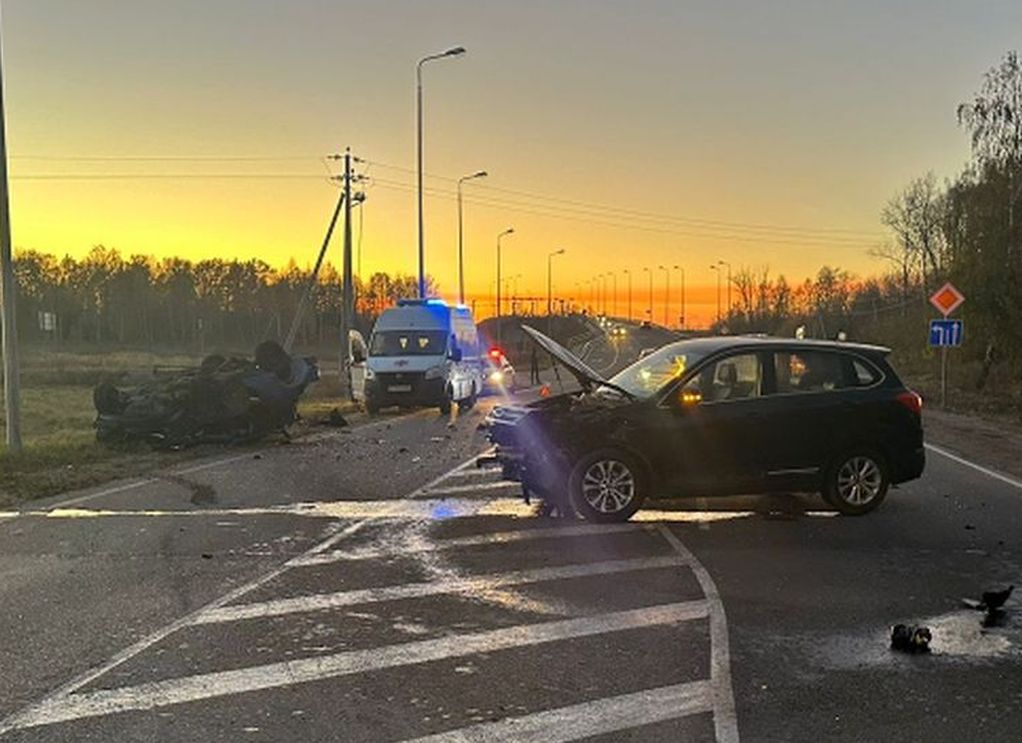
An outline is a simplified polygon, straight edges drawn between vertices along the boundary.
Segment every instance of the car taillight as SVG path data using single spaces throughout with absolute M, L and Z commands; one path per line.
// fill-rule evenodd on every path
M 917 415 L 921 414 L 923 401 L 920 395 L 913 391 L 908 390 L 897 395 L 896 400 Z

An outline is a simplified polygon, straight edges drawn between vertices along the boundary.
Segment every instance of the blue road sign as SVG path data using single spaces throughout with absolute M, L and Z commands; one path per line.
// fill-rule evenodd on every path
M 963 321 L 959 319 L 936 319 L 930 321 L 929 345 L 935 347 L 956 347 L 962 344 L 964 330 Z

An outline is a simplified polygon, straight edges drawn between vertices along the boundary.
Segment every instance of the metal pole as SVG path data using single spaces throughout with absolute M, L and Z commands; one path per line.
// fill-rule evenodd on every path
M 948 364 L 948 348 L 946 345 L 941 347 L 941 408 L 946 410 L 947 402 L 948 382 L 947 378 Z
M 418 298 L 425 298 L 424 237 L 423 184 L 423 115 L 422 106 L 423 102 L 422 87 L 422 65 L 427 60 L 423 59 L 418 62 L 416 69 L 416 86 L 417 94 L 416 98 L 417 126 L 417 198 L 418 220 Z
M 15 311 L 15 294 L 16 290 L 12 256 L 8 184 L 6 140 L 2 69 L 0 69 L 0 315 L 2 319 L 2 342 L 6 436 L 7 449 L 13 453 L 21 451 L 22 446 L 20 422 L 20 386 L 17 333 Z
M 342 361 L 339 372 L 342 388 L 352 397 L 353 391 L 349 376 L 350 362 L 349 345 L 349 337 L 354 318 L 354 292 L 352 272 L 352 256 L 351 184 L 352 180 L 351 165 L 352 156 L 348 147 L 345 152 L 344 187 L 344 209 L 345 217 L 343 237 L 343 302 L 341 331 L 343 348 L 342 353 Z
M 617 316 L 618 312 L 617 298 L 618 296 L 616 278 L 616 272 L 612 272 L 613 285 L 612 304 L 612 314 Z
M 459 294 L 459 304 L 463 305 L 465 300 L 464 291 L 464 275 L 463 252 L 463 210 L 462 185 L 465 178 L 460 178 L 457 183 L 457 201 L 458 223 L 458 272 Z
M 670 327 L 669 314 L 670 295 L 669 292 L 669 269 L 661 264 L 658 268 L 665 271 L 665 305 L 664 309 L 665 327 Z
M 686 323 L 685 291 L 685 270 L 679 266 L 675 266 L 680 272 L 680 314 L 679 318 L 681 329 L 684 330 Z

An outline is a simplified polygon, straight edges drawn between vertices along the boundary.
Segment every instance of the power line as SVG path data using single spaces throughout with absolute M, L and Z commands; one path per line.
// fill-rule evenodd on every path
M 98 156 L 11 155 L 9 159 L 66 162 L 240 162 L 310 161 L 322 159 L 317 155 L 273 156 L 224 156 L 194 155 L 114 156 L 110 155 Z
M 762 244 L 798 245 L 817 245 L 833 247 L 863 247 L 868 241 L 849 238 L 804 236 L 764 235 L 733 233 L 714 233 L 712 228 L 702 228 L 703 231 L 684 230 L 679 228 L 647 223 L 641 220 L 624 222 L 610 220 L 605 217 L 595 216 L 582 210 L 569 210 L 551 206 L 544 211 L 542 206 L 496 199 L 487 199 L 474 195 L 464 201 L 480 206 L 505 209 L 513 209 L 518 212 L 537 216 L 618 228 L 674 235 L 699 239 L 710 239 L 734 242 L 746 242 Z M 413 191 L 414 187 L 399 182 L 373 178 L 373 183 L 382 188 L 407 192 Z M 428 187 L 424 191 L 432 196 L 449 200 L 456 200 L 456 193 Z
M 475 190 L 499 192 L 522 196 L 534 200 L 566 204 L 604 213 L 608 211 L 651 218 L 662 221 L 689 223 L 695 226 L 715 226 L 746 231 L 769 231 L 780 232 L 817 233 L 839 235 L 879 237 L 880 233 L 871 231 L 840 228 L 816 228 L 801 226 L 738 222 L 662 214 L 569 199 L 480 183 Z M 371 160 L 367 162 L 383 168 L 409 173 L 414 173 L 412 169 Z M 425 174 L 430 178 L 456 183 L 457 179 L 433 174 Z

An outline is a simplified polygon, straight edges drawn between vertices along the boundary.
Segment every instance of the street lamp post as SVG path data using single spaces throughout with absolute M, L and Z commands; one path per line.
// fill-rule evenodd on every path
M 647 313 L 651 323 L 653 319 L 653 270 L 649 267 L 644 267 L 643 271 L 649 273 L 649 282 L 648 305 Z
M 658 269 L 665 271 L 665 305 L 664 309 L 665 327 L 670 327 L 669 310 L 670 301 L 669 282 L 669 269 L 661 264 Z
M 731 265 L 728 261 L 718 260 L 718 266 L 727 266 L 727 304 L 726 306 L 728 319 L 732 311 L 731 294 L 732 277 L 731 270 Z
M 464 280 L 463 232 L 463 208 L 462 185 L 466 181 L 485 177 L 489 174 L 485 171 L 481 170 L 458 179 L 457 186 L 458 232 L 458 268 L 459 290 L 459 303 L 464 305 L 465 301 Z
M 715 271 L 717 275 L 716 288 L 716 319 L 719 324 L 721 318 L 721 288 L 720 283 L 721 279 L 720 266 L 716 264 L 711 264 L 710 269 Z
M 418 216 L 418 280 L 419 298 L 425 298 L 424 237 L 423 184 L 423 108 L 422 67 L 428 62 L 440 59 L 459 56 L 464 54 L 466 50 L 462 47 L 455 47 L 441 53 L 427 56 L 419 60 L 416 66 L 416 107 L 417 129 L 417 194 Z
M 681 330 L 685 329 L 686 316 L 685 297 L 685 272 L 683 268 L 677 265 L 672 267 L 680 272 L 680 310 L 679 321 Z
M 617 272 L 611 272 L 612 280 L 612 287 L 611 310 L 613 315 L 617 317 L 618 311 L 617 299 L 618 295 L 616 278 L 617 280 Z
M 547 291 L 547 314 L 549 317 L 552 313 L 552 258 L 565 253 L 565 249 L 561 248 L 548 254 Z
M 510 227 L 497 235 L 496 244 L 496 296 L 495 307 L 497 322 L 497 343 L 500 344 L 501 332 L 501 296 L 500 292 L 501 288 L 501 240 L 505 235 L 514 234 L 514 228 Z
M 624 269 L 624 273 L 627 275 L 628 279 L 627 302 L 627 319 L 630 323 L 633 317 L 632 312 L 632 272 L 628 269 Z

